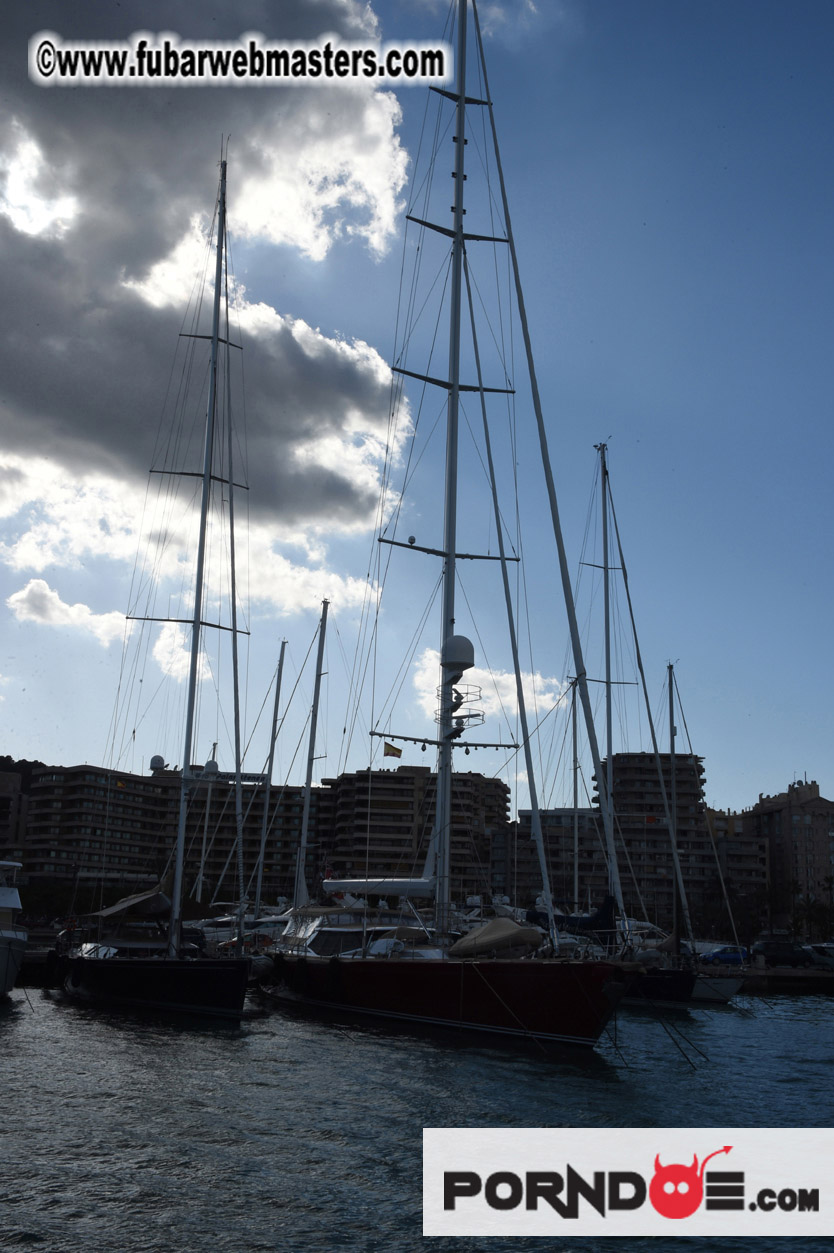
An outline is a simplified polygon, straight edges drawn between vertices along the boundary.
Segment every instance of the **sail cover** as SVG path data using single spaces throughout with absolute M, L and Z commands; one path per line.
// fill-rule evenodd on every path
M 167 917 L 170 912 L 171 902 L 170 897 L 162 890 L 160 885 L 149 891 L 121 899 L 114 904 L 88 916 L 103 918 L 114 917 L 131 911 L 145 917 L 154 917 L 158 916 Z
M 449 955 L 456 957 L 472 957 L 495 951 L 528 947 L 539 948 L 544 938 L 540 930 L 536 927 L 522 926 L 510 919 L 504 918 L 494 918 L 483 926 L 463 936 L 449 950 Z

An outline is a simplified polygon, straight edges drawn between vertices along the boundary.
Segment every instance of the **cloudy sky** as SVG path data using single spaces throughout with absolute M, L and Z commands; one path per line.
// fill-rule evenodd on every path
M 494 0 L 482 6 L 492 87 L 570 561 L 578 572 L 599 440 L 605 440 L 652 698 L 659 703 L 667 661 L 674 660 L 693 748 L 705 758 L 709 803 L 740 808 L 806 774 L 832 797 L 832 580 L 832 148 L 831 7 L 823 1 L 709 0 L 680 6 L 654 0 Z M 249 715 L 260 705 L 282 636 L 299 670 L 324 596 L 333 602 L 327 670 L 337 691 L 326 707 L 319 774 L 338 769 L 347 717 L 343 701 L 365 590 L 388 417 L 389 376 L 405 207 L 425 106 L 425 89 L 359 85 L 308 88 L 40 88 L 27 79 L 27 41 L 41 29 L 76 39 L 116 39 L 175 27 L 170 4 L 34 2 L 8 11 L 2 36 L 3 111 L 0 120 L 0 244 L 4 279 L 0 427 L 0 752 L 62 764 L 105 761 L 130 581 L 155 433 L 178 333 L 215 197 L 220 136 L 229 134 L 229 205 L 245 362 L 253 583 Z M 175 31 L 185 39 L 231 38 L 256 30 L 269 39 L 441 40 L 446 6 L 425 1 L 289 0 L 279 5 L 210 2 L 177 7 Z M 550 649 L 535 662 L 542 708 L 552 701 L 567 672 L 565 621 L 556 604 L 552 558 L 527 535 L 528 595 Z M 422 734 L 432 686 L 430 629 L 404 684 L 407 733 Z M 409 600 L 407 576 L 390 619 L 395 636 L 424 609 Z M 439 522 L 414 508 L 420 543 L 440 545 Z M 540 478 L 524 462 L 522 492 L 540 492 Z M 130 765 L 140 770 L 157 747 L 147 742 Z

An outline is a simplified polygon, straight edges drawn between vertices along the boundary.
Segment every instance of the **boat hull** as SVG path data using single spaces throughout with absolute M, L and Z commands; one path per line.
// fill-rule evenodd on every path
M 59 972 L 65 992 L 72 998 L 119 1008 L 149 1009 L 239 1020 L 242 1015 L 250 968 L 249 958 L 205 958 L 115 957 L 97 958 L 74 956 L 64 959 L 64 969 Z
M 544 1043 L 592 1046 L 599 1038 L 614 1011 L 625 984 L 621 972 L 610 963 L 520 959 L 440 960 L 328 957 L 275 953 L 276 993 L 292 1001 L 317 1008 L 434 1027 L 451 1028 L 457 1032 L 519 1038 Z
M 650 969 L 631 976 L 624 1000 L 625 1005 L 650 1007 L 687 1007 L 691 1005 L 696 981 L 695 972 L 681 969 Z
M 692 995 L 692 1005 L 706 1005 L 727 1004 L 740 992 L 744 984 L 744 975 L 728 974 L 715 974 L 703 972 L 698 972 Z
M 816 968 L 807 969 L 774 966 L 770 967 L 754 967 L 746 971 L 744 979 L 744 992 L 756 994 L 786 993 L 791 994 L 811 994 L 826 993 L 834 996 L 834 971 Z
M 28 934 L 24 929 L 15 927 L 5 927 L 0 930 L 0 998 L 7 996 L 14 985 L 22 965 L 28 939 Z

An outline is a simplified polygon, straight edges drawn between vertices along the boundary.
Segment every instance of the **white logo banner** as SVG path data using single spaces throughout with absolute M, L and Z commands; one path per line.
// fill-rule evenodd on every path
M 727 1236 L 834 1236 L 832 1168 L 834 1164 L 834 1129 L 789 1129 L 574 1128 L 519 1129 L 431 1128 L 423 1131 L 423 1236 Z

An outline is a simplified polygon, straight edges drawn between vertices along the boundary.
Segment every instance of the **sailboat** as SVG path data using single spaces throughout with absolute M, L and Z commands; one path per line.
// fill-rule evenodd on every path
M 6 997 L 13 987 L 21 968 L 28 939 L 28 931 L 17 923 L 17 917 L 22 907 L 16 881 L 17 872 L 21 867 L 21 863 L 10 861 L 0 861 L 0 999 Z
M 240 954 L 226 957 L 203 957 L 200 947 L 183 936 L 182 913 L 186 829 L 190 800 L 202 781 L 217 773 L 217 763 L 212 760 L 202 769 L 194 769 L 192 762 L 200 652 L 204 625 L 205 559 L 212 482 L 220 482 L 228 493 L 230 525 L 233 530 L 231 464 L 225 478 L 216 467 L 219 344 L 229 344 L 228 331 L 221 337 L 221 307 L 226 257 L 226 159 L 221 160 L 217 213 L 216 261 L 211 336 L 190 336 L 211 341 L 196 567 L 194 581 L 184 740 L 176 839 L 171 886 L 163 885 L 138 899 L 123 901 L 100 914 L 110 918 L 137 906 L 157 916 L 162 908 L 168 915 L 167 937 L 133 942 L 115 935 L 103 942 L 87 941 L 59 954 L 59 974 L 66 992 L 72 997 L 111 1007 L 172 1011 L 240 1020 L 251 966 L 248 958 Z M 236 778 L 240 793 L 240 764 L 238 710 L 235 698 Z M 233 664 L 237 674 L 234 581 L 232 572 Z M 164 758 L 153 757 L 151 770 L 164 767 Z
M 674 692 L 675 688 L 673 663 L 668 663 L 670 762 L 670 772 L 672 783 L 671 821 L 672 825 L 672 845 L 675 856 L 674 861 L 677 879 L 677 888 L 688 930 L 691 952 L 696 952 L 682 870 L 677 852 L 675 788 L 675 743 L 676 733 L 674 706 Z M 697 970 L 691 998 L 694 1005 L 713 1005 L 728 1004 L 741 990 L 744 983 L 743 977 L 734 972 L 722 972 L 716 973 Z
M 614 760 L 612 707 L 609 527 L 609 513 L 613 521 L 617 555 L 628 607 L 636 665 L 639 673 L 660 793 L 674 871 L 673 906 L 675 913 L 672 935 L 654 948 L 638 950 L 639 959 L 648 964 L 651 958 L 657 963 L 632 979 L 627 1000 L 638 1004 L 686 1006 L 692 1003 L 704 1005 L 727 1003 L 740 988 L 742 980 L 722 977 L 710 979 L 692 965 L 695 942 L 678 846 L 677 813 L 677 786 L 673 689 L 673 667 L 669 664 L 669 756 L 668 789 L 663 770 L 648 692 L 629 586 L 625 557 L 611 497 L 606 443 L 595 445 L 599 455 L 602 520 L 602 570 L 604 601 L 605 706 L 607 747 L 605 792 L 613 819 L 613 774 Z M 631 920 L 626 920 L 624 904 L 620 901 L 621 923 L 626 943 L 633 944 Z M 689 956 L 681 956 L 679 937 L 681 917 L 689 944 Z
M 415 877 L 326 879 L 330 905 L 297 903 L 293 919 L 275 952 L 275 995 L 308 1007 L 417 1025 L 451 1029 L 459 1036 L 532 1042 L 542 1049 L 559 1044 L 592 1046 L 602 1034 L 626 985 L 624 970 L 605 960 L 575 961 L 560 955 L 546 867 L 509 585 L 508 564 L 484 403 L 485 392 L 497 390 L 484 386 L 476 337 L 467 246 L 484 238 L 509 250 L 531 378 L 531 388 L 574 649 L 579 643 L 533 365 L 503 178 L 499 166 L 504 236 L 495 239 L 464 230 L 465 149 L 467 142 L 466 106 L 484 110 L 499 162 L 476 4 L 471 4 L 486 99 L 468 97 L 466 76 L 467 4 L 462 0 L 457 9 L 457 66 L 455 92 L 433 88 L 454 104 L 454 199 L 452 228 L 411 217 L 422 228 L 449 239 L 450 333 L 448 376 L 440 379 L 395 365 L 394 371 L 446 391 L 446 442 L 442 547 L 417 546 L 412 536 L 403 547 L 442 559 L 440 678 L 436 737 L 388 736 L 437 749 L 437 787 L 432 837 L 422 873 Z M 499 918 L 468 934 L 456 933 L 451 887 L 452 750 L 500 746 L 473 743 L 466 735 L 479 720 L 463 677 L 476 665 L 474 645 L 456 629 L 459 404 L 463 391 L 479 395 L 492 488 L 492 504 L 514 664 L 517 703 L 548 922 L 546 931 Z M 473 322 L 472 362 L 478 383 L 461 380 L 461 333 L 466 299 Z M 391 904 L 395 897 L 406 903 L 405 913 Z M 433 905 L 433 916 L 415 904 Z M 585 677 L 580 655 L 576 671 Z
M 612 832 L 607 855 L 617 863 L 617 853 L 613 840 L 614 820 L 614 764 L 611 620 L 611 568 L 609 538 L 609 515 L 613 518 L 619 561 L 630 615 L 636 663 L 642 681 L 645 706 L 658 774 L 658 781 L 670 837 L 673 861 L 679 866 L 674 824 L 674 770 L 672 774 L 672 800 L 670 805 L 660 765 L 660 757 L 644 674 L 639 642 L 632 607 L 624 555 L 611 499 L 606 444 L 602 442 L 594 446 L 599 455 L 601 520 L 603 601 L 606 752 L 604 786 L 600 786 L 600 801 L 607 830 Z M 642 949 L 637 955 L 648 968 L 632 975 L 625 1002 L 656 1008 L 662 1006 L 686 1006 L 690 1001 L 696 981 L 696 973 L 655 950 L 652 954 Z M 633 944 L 632 924 L 627 915 L 618 871 L 613 879 L 617 886 L 621 928 L 627 952 Z M 602 770 L 597 768 L 596 777 L 599 786 L 602 782 Z M 656 964 L 649 963 L 652 956 Z

